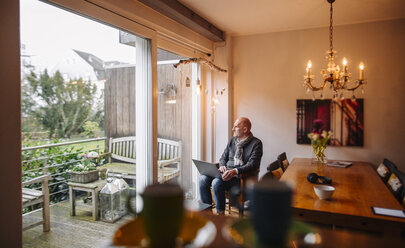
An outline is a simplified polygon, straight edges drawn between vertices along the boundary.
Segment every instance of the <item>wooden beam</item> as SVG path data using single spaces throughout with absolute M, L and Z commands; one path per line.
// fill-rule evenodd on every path
M 215 42 L 221 42 L 225 40 L 223 31 L 219 29 L 191 10 L 176 0 L 138 0 L 142 3 L 160 13 L 174 20 L 198 33 L 211 40 Z

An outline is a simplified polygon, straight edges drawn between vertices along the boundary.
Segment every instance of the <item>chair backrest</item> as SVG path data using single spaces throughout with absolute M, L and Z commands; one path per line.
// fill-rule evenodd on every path
M 394 169 L 393 169 L 391 174 L 387 182 L 387 185 L 388 187 L 400 203 L 402 203 L 403 197 L 405 190 L 405 174 L 398 170 Z
M 247 173 L 241 173 L 240 177 L 241 179 L 241 183 L 247 183 L 245 182 L 250 181 L 257 182 L 258 181 L 258 177 L 260 169 L 257 169 L 257 170 Z
M 261 177 L 260 181 L 265 180 L 273 180 L 274 178 L 272 172 L 269 171 L 267 172 Z
M 278 154 L 277 160 L 281 169 L 284 171 L 288 168 L 289 164 L 289 161 L 288 160 L 285 152 L 284 152 L 279 155 Z
M 280 179 L 284 172 L 284 171 L 280 166 L 280 164 L 278 160 L 277 160 L 273 162 L 267 167 L 267 171 L 271 173 L 274 179 Z
M 396 165 L 391 161 L 385 158 L 384 157 L 383 164 L 387 166 L 387 168 L 391 170 L 395 169 L 396 170 L 398 169 Z
M 110 138 L 109 143 L 109 151 L 111 154 L 111 158 L 122 161 L 132 163 L 136 163 L 136 136 L 127 136 L 129 137 Z M 176 141 L 162 138 L 158 138 L 158 160 L 169 160 L 181 157 L 181 141 Z

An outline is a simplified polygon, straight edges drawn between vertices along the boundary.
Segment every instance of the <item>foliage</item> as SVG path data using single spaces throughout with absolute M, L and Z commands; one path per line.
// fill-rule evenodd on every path
M 52 178 L 49 182 L 49 188 L 51 196 L 51 202 L 55 203 L 61 201 L 66 200 L 68 195 L 67 189 L 68 187 L 66 183 L 69 177 L 66 172 L 71 166 L 79 161 L 78 156 L 81 152 L 81 148 L 70 146 L 58 147 L 54 147 L 24 151 L 22 153 L 22 169 L 23 173 L 22 180 L 24 181 L 43 175 L 43 170 L 45 163 L 48 167 L 48 174 L 52 174 Z M 32 188 L 37 188 L 41 186 L 39 183 L 28 186 Z M 30 142 L 25 140 L 22 144 L 29 146 Z M 53 142 L 58 144 L 58 139 Z M 65 190 L 65 192 L 53 194 Z
M 41 124 L 45 130 L 49 131 L 49 137 L 64 138 L 69 138 L 81 128 L 86 121 L 90 120 L 94 96 L 96 92 L 96 86 L 90 82 L 86 82 L 81 79 L 71 80 L 66 83 L 58 70 L 53 76 L 49 75 L 46 69 L 39 75 L 32 71 L 27 77 L 28 81 L 33 93 L 40 101 L 39 107 L 31 111 L 35 117 Z
M 83 126 L 84 131 L 83 133 L 88 137 L 97 137 L 97 133 L 100 131 L 99 124 L 97 122 L 91 121 L 86 121 Z
M 78 172 L 85 172 L 92 171 L 96 170 L 95 164 L 98 157 L 98 153 L 96 152 L 91 152 L 87 154 L 82 155 L 81 163 L 75 164 L 71 170 L 71 171 Z
M 69 145 L 22 151 L 22 169 L 23 173 L 22 180 L 25 181 L 43 175 L 43 170 L 46 160 L 46 164 L 48 167 L 48 173 L 53 177 L 49 182 L 50 198 L 51 202 L 55 203 L 69 199 L 68 198 L 68 187 L 67 182 L 69 178 L 68 170 L 82 162 L 82 157 L 83 149 L 88 150 L 89 146 L 86 142 L 85 145 Z M 27 139 L 23 141 L 23 147 L 28 147 L 38 145 L 38 143 Z M 42 184 L 38 183 L 27 186 L 31 188 L 40 189 L 41 185 Z M 96 152 L 88 152 L 90 162 L 93 159 Z M 99 159 L 97 164 L 100 165 L 106 163 L 105 159 Z M 55 140 L 51 143 L 58 143 L 60 140 Z M 24 213 L 29 211 L 29 209 L 24 209 Z M 93 144 L 94 148 L 94 142 L 88 142 Z
M 22 66 L 21 91 L 21 127 L 23 132 L 38 132 L 42 131 L 41 126 L 38 122 L 37 118 L 33 114 L 36 107 L 36 103 L 33 97 L 33 90 L 30 84 L 27 79 L 27 75 L 29 75 L 31 70 L 35 70 L 35 67 L 31 64 L 29 60 L 23 58 L 21 62 Z

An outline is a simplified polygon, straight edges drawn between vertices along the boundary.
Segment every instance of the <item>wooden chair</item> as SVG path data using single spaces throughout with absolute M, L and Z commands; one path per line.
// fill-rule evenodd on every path
M 273 174 L 269 171 L 267 172 L 261 177 L 259 181 L 266 180 L 274 180 Z
M 245 208 L 245 203 L 247 200 L 247 186 L 249 182 L 257 182 L 260 169 L 255 170 L 255 171 L 247 173 L 241 173 L 239 174 L 240 180 L 241 182 L 239 191 L 235 192 L 226 192 L 226 198 L 228 198 L 229 202 L 229 208 L 228 210 L 230 214 L 231 212 L 231 206 L 237 206 L 239 211 L 239 217 L 243 217 Z
M 281 169 L 283 170 L 283 172 L 287 169 L 289 165 L 289 161 L 288 160 L 285 152 L 284 152 L 279 155 L 278 154 L 277 160 Z
M 402 203 L 403 198 L 405 191 L 405 174 L 398 170 L 394 169 L 391 172 L 391 174 L 387 182 L 387 185 L 397 200 L 401 203 Z
M 280 162 L 277 160 L 273 162 L 267 167 L 267 171 L 271 174 L 273 178 L 279 180 L 283 174 L 284 172 L 283 168 L 280 166 Z
M 22 207 L 24 208 L 38 204 L 42 204 L 42 208 L 43 216 L 42 220 L 23 227 L 23 231 L 34 227 L 41 224 L 43 225 L 43 232 L 50 232 L 50 211 L 49 206 L 50 201 L 48 183 L 50 177 L 47 172 L 47 168 L 44 168 L 44 175 L 31 179 L 22 183 Z M 31 185 L 36 183 L 42 183 L 42 189 L 41 191 L 24 187 Z
M 386 184 L 393 171 L 398 169 L 396 165 L 388 159 L 384 158 L 383 162 L 376 168 L 377 172 L 382 180 L 383 180 Z
M 231 213 L 231 207 L 233 206 L 237 207 L 239 212 L 239 216 L 242 217 L 245 209 L 244 204 L 247 199 L 246 190 L 247 192 L 246 187 L 249 181 L 250 182 L 257 182 L 260 169 L 257 169 L 256 171 L 248 173 L 240 173 L 239 175 L 241 183 L 240 185 L 240 189 L 236 190 L 237 191 L 230 192 L 226 191 L 225 193 L 225 197 L 228 201 L 228 211 L 230 215 Z M 215 163 L 215 164 L 219 169 L 219 163 Z M 211 193 L 213 196 L 212 191 L 212 187 L 211 189 Z

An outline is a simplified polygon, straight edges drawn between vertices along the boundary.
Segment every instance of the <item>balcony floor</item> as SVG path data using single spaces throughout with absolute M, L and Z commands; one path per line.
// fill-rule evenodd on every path
M 51 231 L 47 233 L 42 232 L 42 225 L 37 226 L 23 232 L 23 247 L 28 248 L 56 248 L 60 247 L 67 248 L 73 248 L 102 247 L 109 244 L 116 229 L 121 225 L 131 219 L 130 215 L 125 216 L 121 219 L 114 223 L 108 223 L 101 221 L 93 221 L 91 214 L 91 205 L 85 205 L 82 200 L 77 199 L 76 216 L 70 216 L 70 208 L 69 201 L 58 203 L 50 207 L 51 219 Z M 31 223 L 42 218 L 42 210 L 40 210 L 23 217 L 23 221 L 24 225 Z

